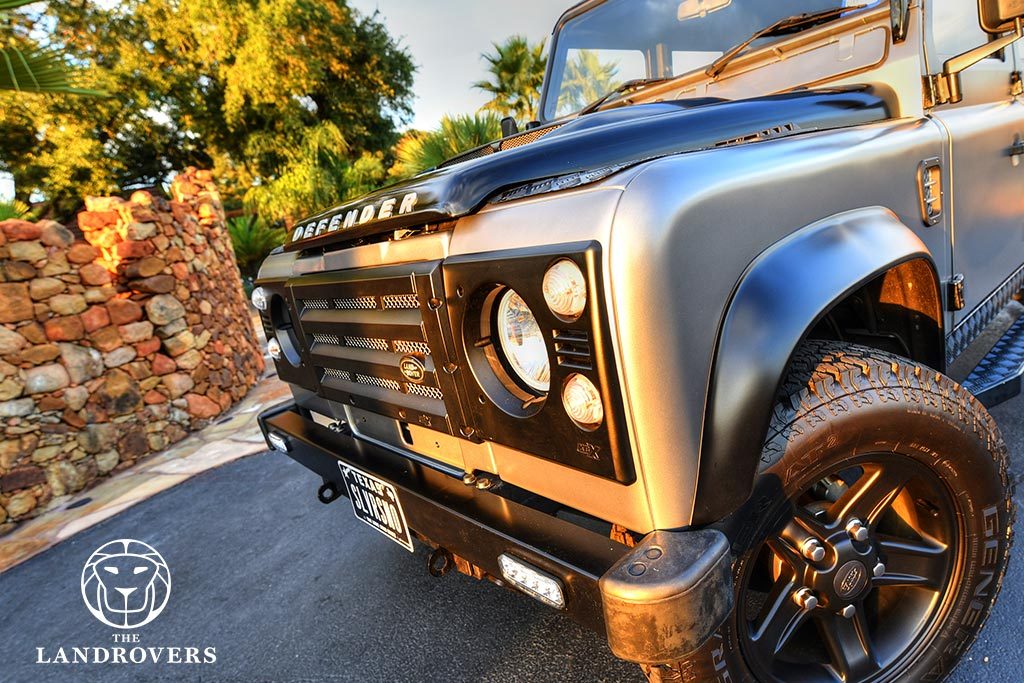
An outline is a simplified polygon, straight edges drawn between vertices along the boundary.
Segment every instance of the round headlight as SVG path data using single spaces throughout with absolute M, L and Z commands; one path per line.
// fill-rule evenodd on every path
M 500 347 L 513 371 L 528 387 L 540 393 L 546 393 L 550 387 L 550 367 L 545 340 L 537 320 L 523 299 L 512 289 L 502 295 L 497 312 L 497 325 Z
M 578 374 L 573 374 L 565 383 L 562 394 L 563 404 L 569 417 L 581 428 L 585 430 L 594 430 L 603 422 L 604 412 L 600 394 L 592 382 L 585 376 Z
M 546 302 L 553 313 L 565 318 L 575 319 L 581 316 L 585 307 L 587 298 L 587 290 L 585 278 L 579 266 L 572 261 L 563 259 L 551 266 L 546 272 L 543 282 L 543 291 Z
M 269 304 L 269 299 L 267 291 L 261 287 L 256 287 L 252 292 L 251 299 L 253 306 L 260 311 L 266 311 Z
M 280 361 L 283 357 L 283 351 L 280 343 L 274 336 L 268 340 L 267 347 L 267 351 L 274 360 Z

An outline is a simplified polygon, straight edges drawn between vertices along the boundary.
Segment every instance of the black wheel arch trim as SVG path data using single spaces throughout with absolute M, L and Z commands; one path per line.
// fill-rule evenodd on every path
M 935 357 L 930 364 L 944 371 L 943 315 L 938 274 L 932 255 L 922 240 L 893 213 L 882 207 L 871 207 L 834 215 L 797 231 L 765 250 L 750 264 L 737 285 L 719 331 L 708 392 L 691 524 L 696 526 L 720 520 L 738 508 L 751 494 L 763 441 L 768 431 L 775 399 L 795 351 L 815 325 L 838 303 L 851 293 L 897 266 L 915 261 L 927 263 L 935 287 L 937 307 L 930 314 L 936 322 Z

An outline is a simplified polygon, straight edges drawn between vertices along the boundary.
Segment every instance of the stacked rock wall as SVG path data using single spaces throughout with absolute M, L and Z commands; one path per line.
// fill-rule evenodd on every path
M 51 499 L 81 490 L 103 475 L 129 467 L 146 454 L 162 450 L 222 413 L 247 393 L 264 369 L 225 223 L 222 205 L 209 173 L 190 169 L 174 180 L 171 200 L 137 191 L 128 202 L 119 198 L 89 198 L 77 221 L 84 240 L 54 221 L 29 222 L 17 220 L 0 221 L 0 534 L 11 529 L 19 521 L 36 515 Z

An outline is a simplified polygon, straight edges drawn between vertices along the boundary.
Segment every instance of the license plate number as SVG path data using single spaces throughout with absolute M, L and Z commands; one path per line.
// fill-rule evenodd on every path
M 390 484 L 376 477 L 344 463 L 338 463 L 344 479 L 355 516 L 360 520 L 372 527 L 411 552 L 414 551 L 411 533 L 407 525 L 403 509 L 396 488 Z

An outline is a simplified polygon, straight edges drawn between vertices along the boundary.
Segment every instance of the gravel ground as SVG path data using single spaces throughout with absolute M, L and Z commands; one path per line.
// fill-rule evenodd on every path
M 283 456 L 263 453 L 192 479 L 80 534 L 0 576 L 0 679 L 12 682 L 50 680 L 77 681 L 222 680 L 269 681 L 641 681 L 636 668 L 615 660 L 598 637 L 529 599 L 456 575 L 439 580 L 427 576 L 423 551 L 412 556 L 351 517 L 345 501 L 327 508 L 315 501 L 315 477 Z M 165 612 L 140 631 L 139 646 L 216 647 L 216 663 L 201 665 L 112 665 L 36 664 L 40 647 L 46 660 L 55 658 L 57 648 L 113 646 L 114 631 L 94 619 L 83 606 L 79 583 L 82 566 L 95 548 L 118 538 L 137 538 L 161 551 L 173 575 L 173 592 Z M 1020 681 L 1024 655 L 1017 639 L 1024 630 L 1024 562 L 1012 562 L 999 603 L 986 629 L 952 679 L 957 683 Z M 1024 399 L 1020 398 L 995 410 L 1008 442 L 1018 483 L 1024 470 Z

